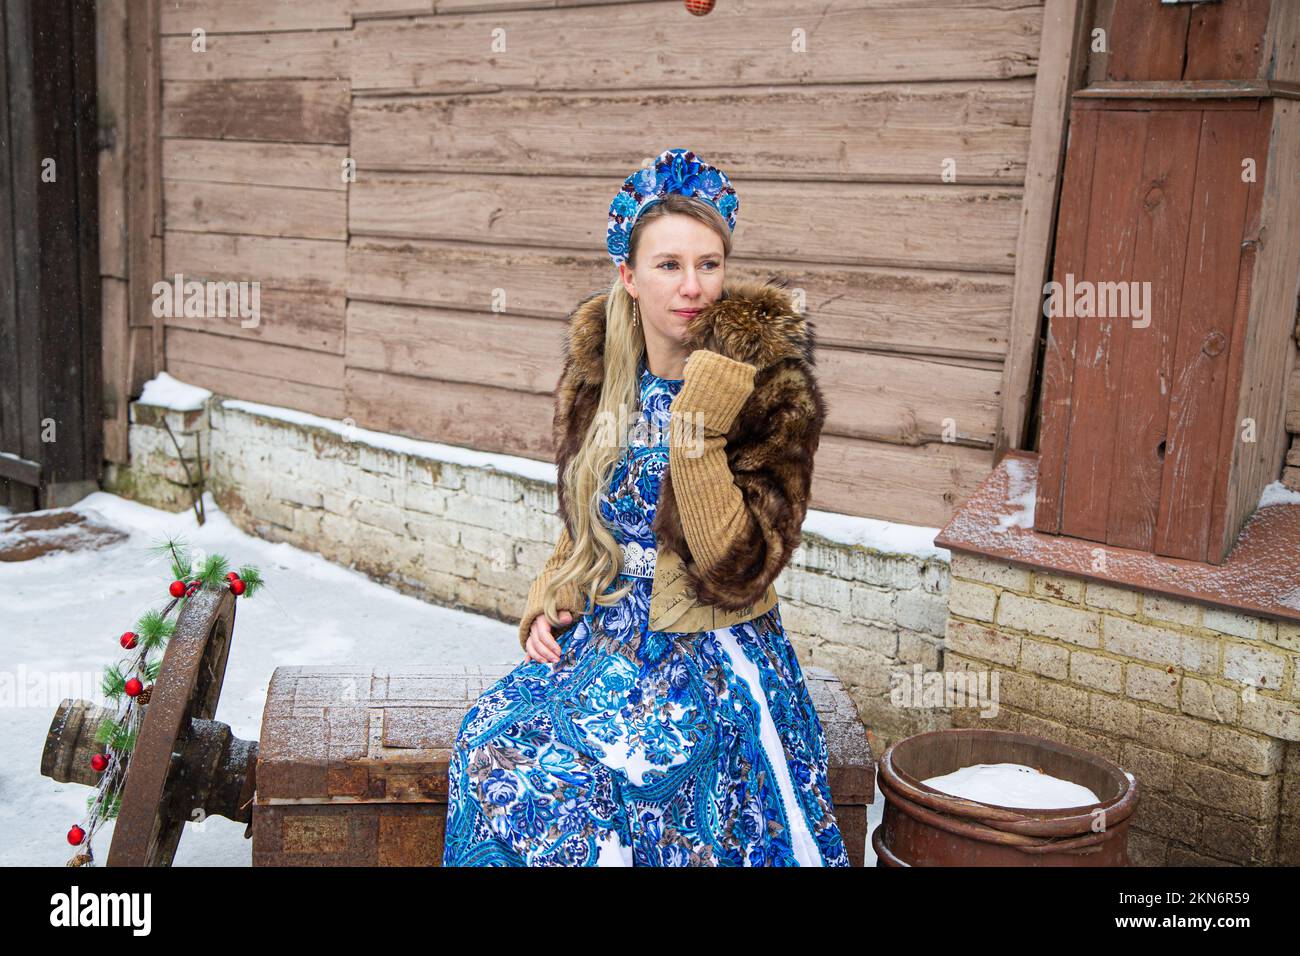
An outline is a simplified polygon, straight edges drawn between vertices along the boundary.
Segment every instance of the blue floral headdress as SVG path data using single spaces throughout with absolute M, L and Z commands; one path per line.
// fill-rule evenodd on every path
M 626 260 L 631 232 L 641 213 L 650 206 L 660 201 L 670 192 L 702 198 L 714 206 L 734 232 L 739 201 L 734 188 L 725 173 L 700 159 L 694 152 L 679 148 L 666 150 L 657 157 L 653 167 L 642 168 L 628 177 L 610 205 L 607 229 L 607 250 L 615 265 Z

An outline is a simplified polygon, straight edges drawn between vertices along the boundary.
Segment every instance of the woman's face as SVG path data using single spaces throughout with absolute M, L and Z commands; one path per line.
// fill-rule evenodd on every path
M 638 302 L 645 336 L 671 349 L 672 345 L 681 342 L 692 319 L 692 315 L 678 310 L 699 310 L 720 298 L 723 285 L 724 251 L 721 237 L 711 228 L 691 216 L 671 214 L 647 222 L 639 239 L 636 270 L 630 269 L 626 262 L 620 264 L 620 274 L 628 291 Z

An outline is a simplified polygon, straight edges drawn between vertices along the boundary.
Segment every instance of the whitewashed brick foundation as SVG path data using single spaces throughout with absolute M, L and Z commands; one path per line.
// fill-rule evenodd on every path
M 996 717 L 979 717 L 972 709 L 952 709 L 953 726 L 998 728 L 1036 734 L 1103 754 L 1137 777 L 1143 796 L 1129 839 L 1130 858 L 1138 865 L 1300 864 L 1300 625 L 1030 570 L 962 553 L 952 554 L 944 670 L 987 670 L 999 676 L 999 707 Z
M 189 480 L 199 481 L 198 460 L 202 460 L 204 476 L 210 474 L 211 436 L 208 410 L 178 411 L 136 402 L 130 405 L 128 440 L 130 467 L 124 468 L 113 463 L 107 464 L 103 484 L 107 490 L 171 511 L 182 510 L 191 506 L 192 498 L 184 468 L 177 453 L 177 443 L 190 465 Z

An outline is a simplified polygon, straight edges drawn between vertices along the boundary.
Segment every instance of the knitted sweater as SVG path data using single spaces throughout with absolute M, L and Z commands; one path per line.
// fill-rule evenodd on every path
M 688 359 L 684 385 L 672 402 L 673 427 L 669 428 L 669 467 L 676 478 L 683 528 L 697 562 L 708 569 L 741 541 L 748 514 L 742 494 L 734 481 L 724 451 L 726 433 L 752 390 L 755 367 L 706 350 L 696 350 Z M 525 644 L 534 618 L 543 613 L 543 594 L 554 573 L 572 552 L 573 542 L 566 524 L 561 531 L 556 547 L 530 588 L 519 630 L 520 645 Z M 557 592 L 557 610 L 568 608 L 576 619 L 586 602 L 575 584 L 568 582 Z M 695 455 L 696 442 L 688 440 L 697 424 L 702 422 L 704 453 Z

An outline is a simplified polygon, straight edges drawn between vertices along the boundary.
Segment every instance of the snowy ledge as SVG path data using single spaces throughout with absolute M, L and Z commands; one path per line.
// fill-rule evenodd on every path
M 1041 571 L 1063 574 L 1282 620 L 1300 621 L 1300 495 L 1275 481 L 1264 489 L 1258 506 L 1241 531 L 1225 563 L 1218 565 L 1172 558 L 1063 535 L 1047 534 L 1033 530 L 1039 457 L 1036 452 L 1010 451 L 960 508 L 937 538 L 937 543 L 952 550 Z M 1106 560 L 1097 562 L 1099 552 Z
M 517 456 L 485 452 L 356 427 L 345 422 L 287 408 L 235 399 L 221 401 L 222 408 L 244 412 L 301 426 L 320 429 L 345 439 L 379 449 L 423 459 L 513 474 L 526 479 L 556 484 L 557 474 L 555 464 Z M 910 525 L 809 509 L 802 530 L 836 543 L 861 546 L 884 553 L 909 556 L 921 560 L 931 559 L 950 560 L 950 551 L 934 544 L 937 528 Z
M 163 371 L 146 383 L 138 402 L 142 404 L 162 407 L 176 411 L 195 411 L 201 409 L 214 394 L 209 390 L 182 382 Z

